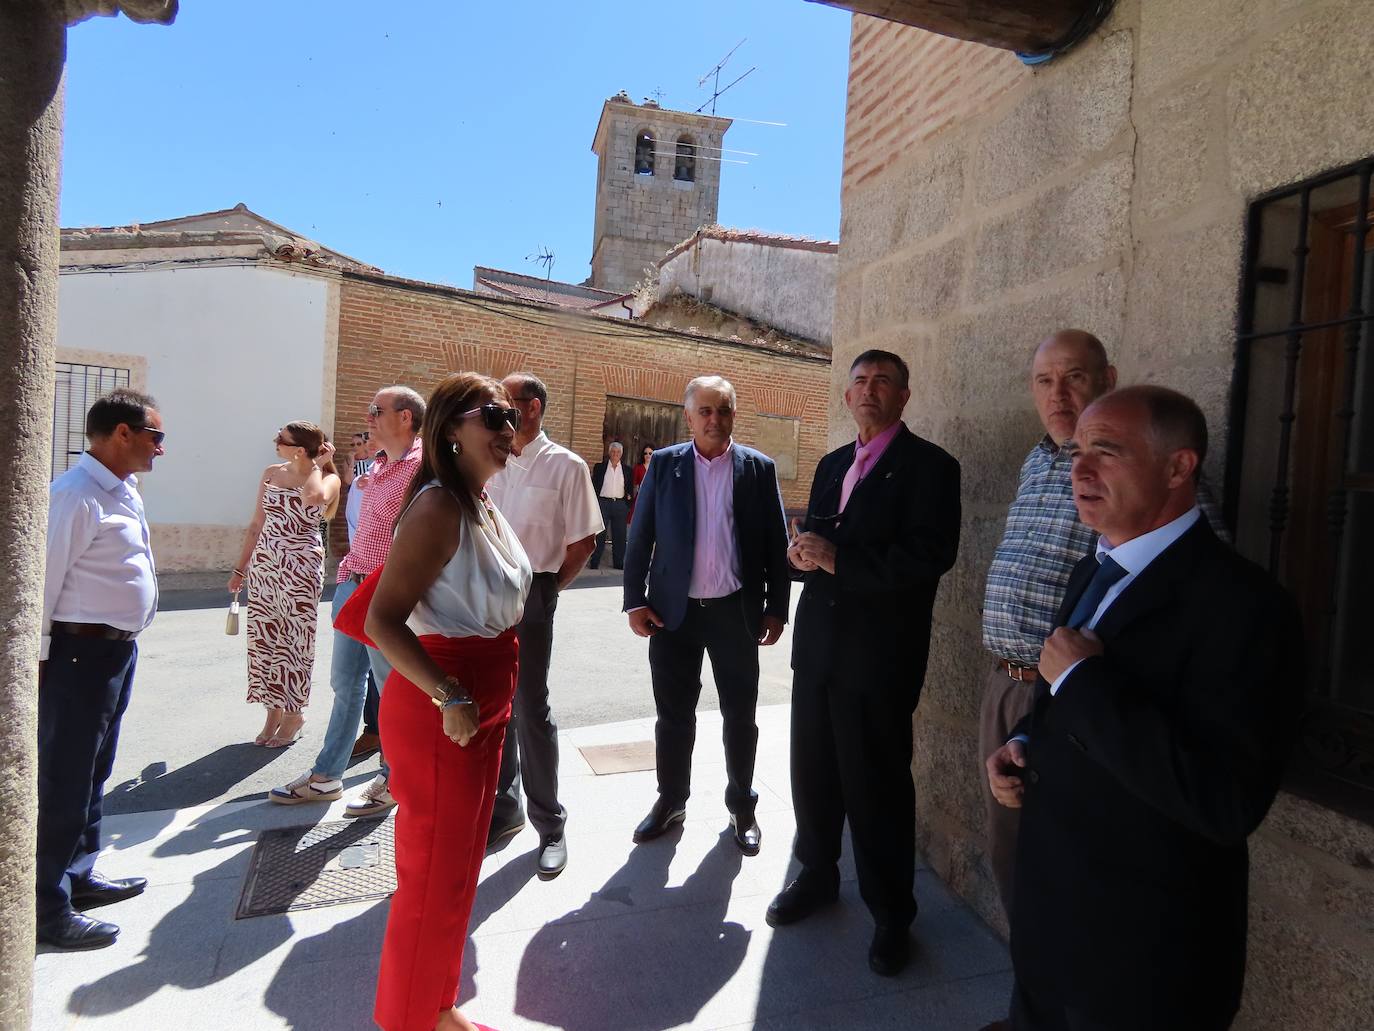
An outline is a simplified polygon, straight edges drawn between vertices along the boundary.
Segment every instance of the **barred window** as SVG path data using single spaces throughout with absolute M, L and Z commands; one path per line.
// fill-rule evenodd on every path
M 1374 237 L 1370 224 L 1370 190 L 1374 158 L 1256 198 L 1249 210 L 1227 466 L 1227 512 L 1242 553 L 1266 566 L 1298 599 L 1305 623 L 1312 715 L 1302 735 L 1293 786 L 1364 814 L 1374 814 L 1374 666 L 1366 643 L 1374 629 L 1374 592 L 1367 581 L 1374 568 L 1374 379 L 1369 352 Z
M 51 463 L 51 477 L 56 478 L 76 463 L 86 447 L 85 428 L 86 415 L 96 399 L 116 388 L 130 386 L 130 369 L 61 362 L 56 364 Z

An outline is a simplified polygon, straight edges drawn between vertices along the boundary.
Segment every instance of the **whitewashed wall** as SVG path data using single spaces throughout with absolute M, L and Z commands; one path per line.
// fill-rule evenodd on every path
M 294 419 L 311 420 L 332 433 L 337 328 L 337 284 L 317 275 L 261 265 L 230 265 L 117 272 L 64 270 L 60 278 L 58 339 L 59 359 L 92 362 L 101 356 L 114 365 L 122 355 L 145 360 L 146 389 L 158 402 L 167 434 L 166 453 L 141 480 L 160 571 L 225 569 L 233 562 L 253 506 L 255 488 L 263 468 L 275 459 L 272 441 L 278 427 Z

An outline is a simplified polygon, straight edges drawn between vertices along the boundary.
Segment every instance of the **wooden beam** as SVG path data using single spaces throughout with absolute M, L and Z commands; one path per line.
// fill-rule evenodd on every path
M 1113 5 L 1103 0 L 937 0 L 808 0 L 855 12 L 918 27 L 940 34 L 1022 53 L 1037 54 L 1065 48 L 1097 26 Z

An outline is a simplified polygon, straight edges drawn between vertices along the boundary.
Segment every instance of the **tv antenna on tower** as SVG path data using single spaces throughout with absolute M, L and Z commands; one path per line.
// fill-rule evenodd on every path
M 526 261 L 535 261 L 536 263 L 544 266 L 546 270 L 546 280 L 551 280 L 551 274 L 555 261 L 555 255 L 546 247 L 541 247 L 538 253 L 524 256 Z
M 747 40 L 747 38 L 737 43 L 715 66 L 701 77 L 698 82 L 698 88 L 704 87 L 708 81 L 712 80 L 713 92 L 711 98 L 696 109 L 696 113 L 701 113 L 709 104 L 711 116 L 716 114 L 716 102 L 721 95 L 755 70 L 756 66 L 752 67 L 721 89 L 719 81 L 721 72 L 730 58 Z

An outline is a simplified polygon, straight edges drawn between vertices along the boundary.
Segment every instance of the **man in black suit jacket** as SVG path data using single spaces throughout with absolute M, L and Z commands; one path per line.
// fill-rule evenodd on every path
M 1166 388 L 1140 386 L 1109 393 L 1083 410 L 1069 444 L 1075 499 L 1082 522 L 1100 533 L 1097 549 L 1075 568 L 1052 633 L 1040 655 L 1036 702 L 1014 737 L 987 760 L 990 788 L 1004 805 L 1023 806 L 1011 922 L 1016 985 L 1011 1022 L 1018 1031 L 1071 1028 L 1218 1030 L 1229 1026 L 1239 1006 L 1245 963 L 1248 864 L 1246 837 L 1259 825 L 1276 794 L 1302 701 L 1301 630 L 1293 601 L 1267 574 L 1220 543 L 1195 504 L 1195 483 L 1206 448 L 1206 421 L 1193 401 Z
M 624 446 L 617 440 L 608 446 L 608 458 L 595 464 L 591 475 L 593 487 L 600 506 L 604 529 L 597 537 L 595 547 L 588 564 L 591 569 L 598 569 L 608 536 L 612 544 L 612 566 L 616 569 L 623 569 L 627 531 L 628 507 L 634 495 L 633 469 L 624 460 Z M 607 483 L 608 468 L 612 471 L 611 482 Z M 618 468 L 620 476 L 614 475 Z
M 912 719 L 925 674 L 934 599 L 939 579 L 956 561 L 960 519 L 959 464 L 945 451 L 910 432 L 900 418 L 910 396 L 907 365 L 895 353 L 873 350 L 857 356 L 844 397 L 858 427 L 858 440 L 823 457 L 814 476 L 806 524 L 788 552 L 792 564 L 807 573 L 794 634 L 791 774 L 797 829 L 795 853 L 802 872 L 771 904 L 766 919 L 775 926 L 795 922 L 837 897 L 842 825 L 848 816 L 861 893 L 877 924 L 869 959 L 875 972 L 893 976 L 906 964 L 910 929 L 917 907 L 913 892 L 915 852 Z
M 708 653 L 720 700 L 728 782 L 725 797 L 738 847 L 749 856 L 759 852 L 761 834 L 754 813 L 757 797 L 752 785 L 757 739 L 758 647 L 775 644 L 788 617 L 790 589 L 785 518 L 774 463 L 766 455 L 731 441 L 736 401 L 733 385 L 719 376 L 695 378 L 687 387 L 685 406 L 692 441 L 655 451 L 637 498 L 624 575 L 624 605 L 632 631 L 650 638 L 649 657 L 656 708 L 656 758 L 659 798 L 633 835 L 637 843 L 657 837 L 685 817 L 703 657 Z

